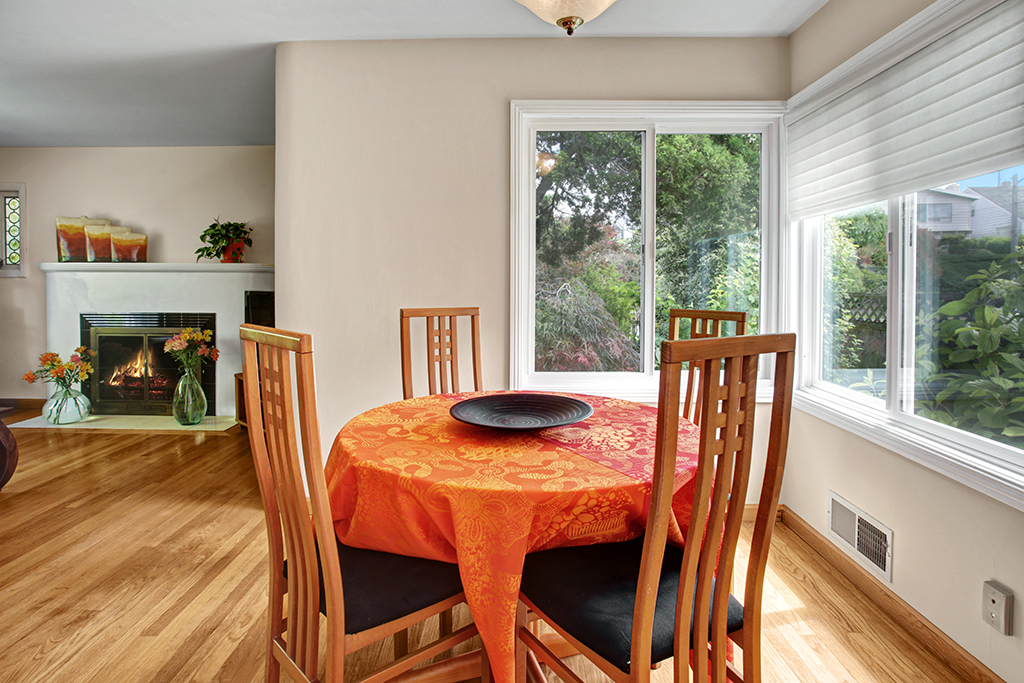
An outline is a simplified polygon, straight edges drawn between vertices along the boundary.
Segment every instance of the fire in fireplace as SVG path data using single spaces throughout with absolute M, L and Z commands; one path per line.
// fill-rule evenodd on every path
M 93 361 L 95 371 L 91 380 L 82 386 L 91 399 L 94 412 L 101 414 L 170 414 L 174 390 L 182 373 L 172 356 L 164 352 L 164 345 L 169 338 L 186 327 L 215 330 L 215 314 L 175 313 L 132 313 L 128 314 L 80 314 L 82 345 L 90 347 L 95 353 Z M 200 382 L 206 394 L 209 414 L 215 414 L 215 366 L 208 365 L 204 374 L 200 368 Z

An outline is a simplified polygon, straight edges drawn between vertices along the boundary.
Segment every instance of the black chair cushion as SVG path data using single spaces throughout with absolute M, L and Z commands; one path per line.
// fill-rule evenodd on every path
M 630 651 L 633 615 L 642 551 L 643 537 L 628 542 L 559 548 L 528 554 L 525 561 L 521 590 L 537 607 L 570 634 L 624 672 L 630 672 Z M 675 608 L 683 550 L 667 545 L 659 584 L 653 632 L 652 662 L 658 662 L 673 656 Z M 726 632 L 735 632 L 743 627 L 743 609 L 741 604 L 730 594 Z
M 341 567 L 344 601 L 346 634 L 357 633 L 403 617 L 460 593 L 463 589 L 457 565 L 443 562 L 347 546 L 338 541 L 337 545 Z M 321 613 L 326 613 L 325 585 L 321 566 L 319 581 L 319 603 Z M 287 562 L 284 569 L 287 577 Z

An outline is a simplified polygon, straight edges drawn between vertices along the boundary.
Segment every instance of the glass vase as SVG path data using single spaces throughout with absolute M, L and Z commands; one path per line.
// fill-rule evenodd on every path
M 90 415 L 91 401 L 81 392 L 73 389 L 58 386 L 52 397 L 44 403 L 42 414 L 47 421 L 56 425 L 72 424 L 79 421 Z
M 185 367 L 183 375 L 176 386 L 172 401 L 172 410 L 175 420 L 181 425 L 195 425 L 201 422 L 207 411 L 207 402 L 203 389 L 196 376 L 196 367 Z

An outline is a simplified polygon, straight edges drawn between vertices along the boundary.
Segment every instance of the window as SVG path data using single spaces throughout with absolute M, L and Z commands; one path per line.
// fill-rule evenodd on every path
M 953 212 L 953 207 L 952 203 L 922 203 L 917 204 L 917 221 L 920 223 L 952 222 Z
M 1019 79 L 1008 75 L 1024 67 L 1022 0 L 965 0 L 950 12 L 929 8 L 886 47 L 875 46 L 862 61 L 837 71 L 834 83 L 813 85 L 813 92 L 793 98 L 787 120 L 789 216 L 792 222 L 794 268 L 785 299 L 796 316 L 787 319 L 803 341 L 795 405 L 1023 510 L 1024 504 L 1024 339 L 1021 335 L 1024 291 L 1020 181 L 1024 176 L 1024 111 L 1019 104 Z
M 887 203 L 877 203 L 847 211 L 828 215 L 823 218 L 822 253 L 823 263 L 821 325 L 821 380 L 832 384 L 853 389 L 875 398 L 884 397 L 885 381 L 887 324 L 888 258 L 887 250 L 888 216 Z
M 4 184 L 0 183 L 0 197 L 3 203 L 3 219 L 0 248 L 0 277 L 24 277 L 23 258 L 24 194 L 24 184 Z
M 766 264 L 766 254 L 776 253 L 779 199 L 778 140 L 782 107 L 772 103 L 530 103 L 513 103 L 513 291 L 512 388 L 570 390 L 648 401 L 657 400 L 658 348 L 667 335 L 669 308 L 747 310 L 750 333 L 773 326 L 775 307 L 766 305 L 765 283 L 777 275 L 777 267 Z M 764 319 L 763 310 L 772 311 L 770 322 Z
M 913 306 L 904 311 L 904 336 L 914 343 L 905 362 L 906 389 L 898 405 L 901 414 L 917 416 L 1024 450 L 1024 400 L 1024 363 L 1024 253 L 1019 249 L 1022 223 L 1017 207 L 1024 208 L 1024 194 L 1019 192 L 1018 179 L 1024 177 L 1024 165 L 955 184 L 974 197 L 977 210 L 967 235 L 949 235 L 924 224 L 900 226 L 905 238 L 900 244 L 908 245 L 907 264 L 901 285 Z M 911 203 L 926 193 L 918 192 L 901 200 Z
M 897 416 L 912 422 L 920 418 L 1024 450 L 1024 403 L 1013 399 L 1024 395 L 1024 273 L 1019 240 L 1024 221 L 1016 217 L 1016 231 L 1012 226 L 1016 206 L 1024 202 L 1015 179 L 1024 177 L 1024 165 L 962 181 L 942 189 L 959 188 L 978 207 L 965 234 L 952 234 L 923 221 L 920 201 L 938 190 L 930 189 L 848 211 L 829 214 L 817 221 L 821 247 L 820 365 L 815 381 L 836 388 L 850 390 L 876 400 L 875 408 L 886 409 L 888 334 L 901 339 L 893 381 L 901 384 L 894 406 Z M 890 227 L 895 236 L 893 254 L 903 265 L 890 273 L 887 246 Z M 889 326 L 888 291 L 898 303 L 892 314 L 898 325 Z

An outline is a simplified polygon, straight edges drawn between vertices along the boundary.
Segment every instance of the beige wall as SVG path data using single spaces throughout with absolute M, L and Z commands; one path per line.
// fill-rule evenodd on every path
M 72 349 L 45 349 L 45 279 L 37 264 L 56 261 L 55 216 L 66 215 L 105 218 L 148 235 L 150 262 L 195 262 L 195 250 L 201 246 L 199 235 L 218 215 L 222 220 L 247 221 L 254 227 L 252 248 L 246 251 L 246 262 L 265 263 L 273 262 L 274 226 L 274 147 L 88 148 L 0 148 L 0 182 L 26 183 L 25 278 L 0 278 L 0 398 L 44 398 L 47 385 L 30 386 L 19 378 L 36 367 L 39 354 L 51 350 L 66 356 Z
M 605 39 L 457 40 L 290 43 L 278 48 L 277 113 L 277 308 L 279 325 L 313 333 L 315 339 L 322 438 L 326 443 L 349 418 L 370 407 L 401 398 L 398 310 L 402 307 L 441 305 L 480 305 L 485 387 L 494 389 L 508 387 L 509 323 L 510 101 L 514 99 L 783 100 L 789 93 L 786 39 Z
M 890 587 L 920 613 L 1009 683 L 1024 682 L 1024 619 L 1018 609 L 1012 637 L 1002 636 L 981 619 L 982 584 L 992 578 L 1004 584 L 1021 599 L 1024 594 L 1024 513 L 833 425 L 799 411 L 794 412 L 782 501 L 818 530 L 826 535 L 828 493 L 830 489 L 893 530 L 893 581 Z
M 883 36 L 932 4 L 933 0 L 830 0 L 789 36 L 791 55 L 790 70 L 791 94 L 795 94 L 832 70 Z

